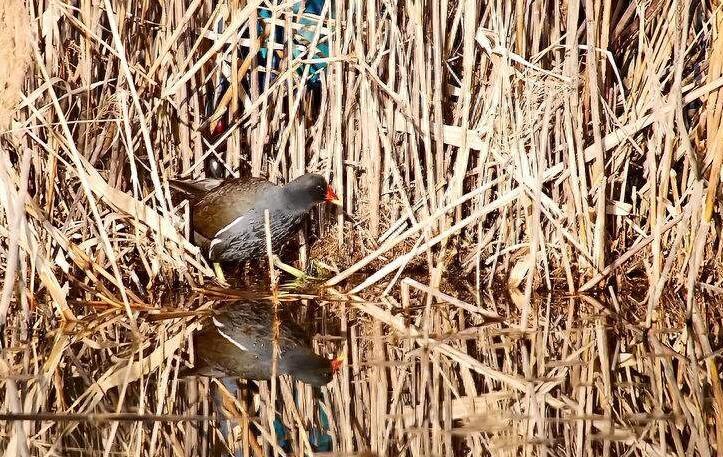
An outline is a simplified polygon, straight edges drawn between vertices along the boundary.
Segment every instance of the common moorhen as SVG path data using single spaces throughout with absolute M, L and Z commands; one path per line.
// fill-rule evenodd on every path
M 303 219 L 317 203 L 327 202 L 341 206 L 341 202 L 323 176 L 316 174 L 305 174 L 283 186 L 277 186 L 264 179 L 248 177 L 220 181 L 215 179 L 192 182 L 171 180 L 173 186 L 197 197 L 192 209 L 192 222 L 195 243 L 207 252 L 211 262 L 239 262 L 260 257 L 266 254 L 265 210 L 269 210 L 272 247 L 276 248 L 297 231 Z M 216 264 L 217 272 L 221 271 Z
M 235 377 L 254 380 L 267 380 L 271 378 L 272 372 L 274 314 L 271 304 L 259 301 L 238 303 L 233 307 L 215 313 L 198 333 L 194 334 L 195 367 L 181 374 L 186 376 Z M 308 336 L 298 325 L 282 313 L 279 319 L 279 336 L 278 340 L 279 354 L 277 365 L 277 374 L 287 374 L 300 381 L 315 386 L 321 386 L 330 382 L 342 363 L 342 358 L 329 359 L 319 356 L 312 350 Z

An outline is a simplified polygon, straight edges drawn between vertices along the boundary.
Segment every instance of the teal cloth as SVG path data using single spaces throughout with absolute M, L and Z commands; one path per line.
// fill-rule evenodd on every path
M 315 18 L 301 17 L 298 22 L 303 28 L 295 30 L 292 40 L 292 57 L 295 58 L 299 57 L 303 51 L 300 45 L 307 49 L 313 41 L 318 22 Z M 300 0 L 291 6 L 293 13 L 297 14 L 303 9 L 304 14 L 320 15 L 326 0 Z M 320 74 L 326 67 L 326 63 L 321 62 L 308 65 L 303 65 L 298 68 L 299 75 L 302 75 L 306 66 L 309 66 L 308 73 L 308 83 L 318 83 Z M 327 58 L 330 54 L 328 40 L 321 40 L 325 36 L 321 34 L 317 42 L 316 51 L 313 55 L 306 55 L 306 58 Z M 281 27 L 276 27 L 274 42 L 279 43 L 285 43 L 284 29 Z M 262 21 L 271 19 L 271 12 L 267 9 L 259 9 L 259 15 Z M 262 47 L 260 51 L 262 62 L 266 61 L 268 50 L 266 47 Z M 278 69 L 279 61 L 278 57 L 274 55 L 272 59 L 272 66 Z M 331 8 L 327 17 L 331 17 Z
M 328 417 L 322 408 L 317 403 L 317 413 L 320 425 L 312 427 L 308 432 L 309 442 L 314 452 L 331 452 L 333 449 L 332 439 L 329 433 L 329 421 Z M 288 438 L 287 431 L 282 421 L 277 416 L 274 421 L 274 427 L 278 444 L 282 449 L 289 450 L 290 443 Z
M 332 452 L 332 439 L 328 432 L 329 430 L 329 421 L 327 416 L 323 409 L 320 406 L 317 408 L 320 425 L 321 426 L 312 428 L 309 438 L 311 444 L 314 448 L 316 452 Z

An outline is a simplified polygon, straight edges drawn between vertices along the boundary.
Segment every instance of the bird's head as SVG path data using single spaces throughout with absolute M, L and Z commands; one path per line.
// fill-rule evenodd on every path
M 340 369 L 344 360 L 344 356 L 338 356 L 332 359 L 325 358 L 313 353 L 303 351 L 296 354 L 290 354 L 285 366 L 295 379 L 318 387 L 325 385 L 332 381 L 333 377 Z
M 324 177 L 317 174 L 309 173 L 299 177 L 292 181 L 284 187 L 287 191 L 291 191 L 294 195 L 294 199 L 304 204 L 313 204 L 325 202 L 339 206 L 343 206 L 331 185 L 329 185 Z

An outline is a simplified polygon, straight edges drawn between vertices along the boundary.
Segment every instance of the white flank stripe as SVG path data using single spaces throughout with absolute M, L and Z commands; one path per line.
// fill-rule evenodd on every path
M 219 328 L 223 328 L 226 326 L 215 317 L 213 317 L 212 320 L 215 325 Z
M 214 238 L 211 243 L 209 249 L 209 254 L 213 252 L 213 249 L 215 245 L 221 242 L 221 240 Z
M 241 216 L 240 216 L 230 223 L 217 232 L 215 236 L 216 238 L 220 235 L 227 231 L 233 226 L 241 221 L 245 216 L 245 214 Z
M 217 328 L 217 331 L 225 338 L 230 342 L 241 350 L 246 352 L 248 349 L 230 337 L 222 331 L 221 330 Z

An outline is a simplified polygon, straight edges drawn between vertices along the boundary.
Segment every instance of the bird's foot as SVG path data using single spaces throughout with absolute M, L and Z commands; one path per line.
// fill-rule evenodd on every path
M 314 272 L 314 277 L 320 280 L 325 280 L 332 277 L 334 274 L 338 273 L 338 269 L 335 268 L 317 259 L 311 259 L 309 271 Z
M 281 289 L 287 291 L 295 291 L 308 289 L 309 287 L 321 282 L 321 279 L 311 275 L 301 270 L 284 263 L 277 257 L 275 255 L 273 262 L 274 262 L 274 266 L 294 277 L 292 281 L 281 285 Z

